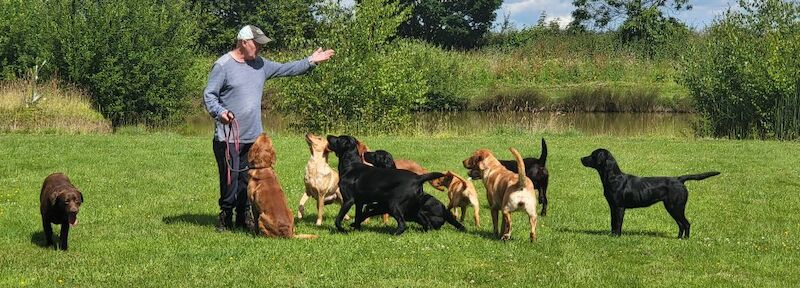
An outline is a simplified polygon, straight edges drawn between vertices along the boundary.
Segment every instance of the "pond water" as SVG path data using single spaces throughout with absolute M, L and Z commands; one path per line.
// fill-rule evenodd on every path
M 431 133 L 448 133 L 461 135 L 466 134 L 489 132 L 495 132 L 505 130 L 514 131 L 518 130 L 555 133 L 569 133 L 573 132 L 585 135 L 634 136 L 650 136 L 689 137 L 693 135 L 692 123 L 698 117 L 694 114 L 678 113 L 584 113 L 514 112 L 483 112 L 467 111 L 465 112 L 429 112 L 417 113 L 412 116 L 415 131 Z M 213 130 L 213 120 L 204 113 L 190 118 L 187 122 L 188 126 L 181 133 L 192 135 L 209 135 Z M 263 114 L 264 131 L 290 132 L 289 121 L 278 113 L 267 112 Z

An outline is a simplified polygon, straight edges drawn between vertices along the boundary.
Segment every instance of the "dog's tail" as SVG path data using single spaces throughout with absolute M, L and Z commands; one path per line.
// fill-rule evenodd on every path
M 431 172 L 433 173 L 428 173 L 420 175 L 416 178 L 417 183 L 420 185 L 425 182 L 428 181 L 443 177 L 446 176 L 442 173 L 436 172 Z
M 298 239 L 316 239 L 320 236 L 316 235 L 310 234 L 295 234 L 294 233 L 293 238 Z
M 539 158 L 540 161 L 542 166 L 545 166 L 546 162 L 547 154 L 547 146 L 543 137 L 541 140 L 541 144 L 542 148 L 540 157 Z
M 720 172 L 712 171 L 714 172 L 708 172 L 699 174 L 695 174 L 679 176 L 678 180 L 682 182 L 682 183 L 688 180 L 702 180 L 710 177 L 715 176 L 720 174 Z
M 518 182 L 520 187 L 524 187 L 525 180 L 527 176 L 526 176 L 525 172 L 526 172 L 523 159 L 519 152 L 515 149 L 515 148 L 511 147 L 509 149 L 514 156 L 517 164 L 518 173 L 519 179 L 518 177 Z

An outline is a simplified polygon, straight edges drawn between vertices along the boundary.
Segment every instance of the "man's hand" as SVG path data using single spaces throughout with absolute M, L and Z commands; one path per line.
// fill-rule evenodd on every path
M 226 125 L 230 123 L 234 118 L 234 117 L 233 113 L 229 111 L 224 111 L 220 116 L 220 121 L 221 123 Z
M 331 49 L 330 49 L 323 51 L 321 47 L 320 47 L 310 56 L 309 60 L 315 64 L 317 64 L 328 60 L 333 56 L 335 55 L 335 51 Z

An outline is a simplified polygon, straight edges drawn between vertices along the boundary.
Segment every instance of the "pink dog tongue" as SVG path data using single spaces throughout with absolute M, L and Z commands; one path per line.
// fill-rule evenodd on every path
M 69 223 L 71 227 L 72 227 L 76 226 L 78 222 L 76 216 L 77 215 L 69 215 Z

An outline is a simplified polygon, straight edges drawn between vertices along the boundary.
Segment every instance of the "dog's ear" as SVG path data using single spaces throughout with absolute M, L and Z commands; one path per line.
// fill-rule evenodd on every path
M 354 138 L 351 138 L 355 141 L 355 145 L 357 148 L 358 153 L 362 156 L 363 159 L 364 155 L 369 149 L 363 142 L 359 141 Z
M 480 170 L 484 170 L 488 168 L 484 160 L 488 157 L 488 153 L 484 150 L 480 150 L 475 156 L 475 160 L 476 168 L 477 166 Z
M 84 197 L 82 193 L 80 191 L 76 190 L 77 193 L 80 199 L 80 202 L 83 203 L 85 202 Z
M 610 157 L 610 155 L 609 151 L 602 149 L 601 149 L 597 151 L 596 155 L 594 155 L 594 159 L 598 167 L 605 166 L 605 165 L 609 164 L 609 161 L 614 161 L 612 157 Z
M 63 190 L 61 191 L 56 192 L 48 194 L 48 203 L 52 206 L 56 205 L 56 202 L 57 204 L 59 198 L 64 194 Z

